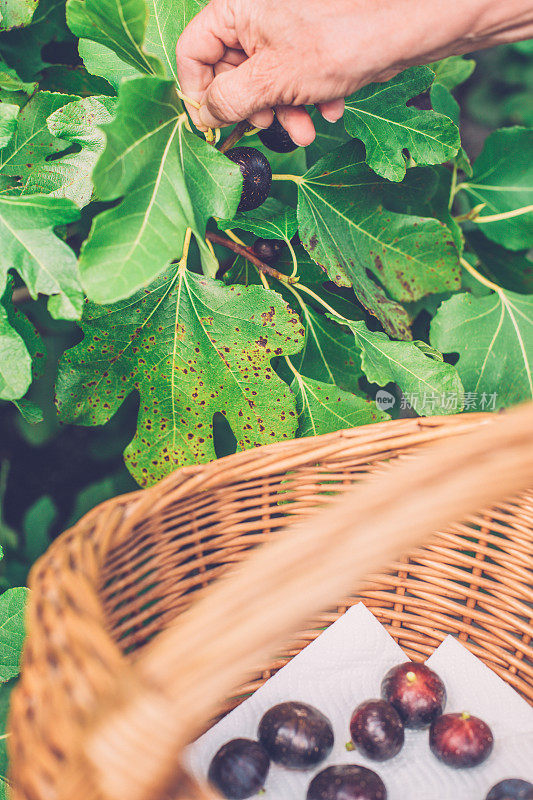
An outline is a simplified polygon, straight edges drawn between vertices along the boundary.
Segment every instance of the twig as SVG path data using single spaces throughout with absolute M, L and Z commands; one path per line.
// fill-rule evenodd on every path
M 248 132 L 255 129 L 245 120 L 237 124 L 232 132 L 222 144 L 219 149 L 220 152 L 225 153 L 230 149 Z
M 273 268 L 258 258 L 252 250 L 215 233 L 208 232 L 205 237 L 210 241 L 226 248 L 242 256 L 256 266 L 260 272 L 265 273 L 284 283 L 293 283 L 295 280 Z

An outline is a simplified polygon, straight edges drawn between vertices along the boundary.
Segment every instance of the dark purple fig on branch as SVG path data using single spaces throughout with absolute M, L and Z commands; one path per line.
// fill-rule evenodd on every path
M 446 701 L 446 692 L 444 684 L 437 674 L 422 663 L 407 662 L 394 667 L 386 674 L 381 686 L 381 693 L 383 698 L 394 706 L 400 716 L 404 725 L 409 728 L 422 728 L 428 726 L 439 716 L 443 713 Z
M 289 134 L 275 116 L 272 124 L 266 129 L 258 131 L 258 136 L 261 142 L 270 150 L 277 153 L 287 153 L 295 150 L 298 146 L 292 139 Z
M 533 784 L 525 780 L 513 778 L 503 780 L 491 788 L 485 800 L 533 800 Z
M 487 759 L 493 748 L 494 741 L 491 729 L 484 721 L 466 712 L 445 714 L 439 717 L 433 722 L 430 729 L 429 744 L 434 755 L 449 766 L 458 768 L 465 767 L 475 767 Z
M 368 758 L 381 761 L 394 757 L 401 749 L 404 743 L 404 726 L 398 713 L 392 704 L 380 699 L 366 701 L 356 708 L 352 715 L 350 726 L 351 739 L 356 748 Z
M 242 738 L 238 738 L 228 742 L 220 748 L 211 761 L 208 773 L 208 779 L 221 795 L 229 800 L 244 800 L 254 795 L 263 788 L 270 766 L 270 760 L 262 745 L 258 741 Z
M 309 785 L 306 800 L 386 800 L 387 796 L 386 788 L 380 777 L 370 769 L 356 765 L 339 765 L 326 768 L 315 776 Z
M 260 260 L 272 266 L 278 261 L 284 248 L 284 242 L 281 240 L 257 238 L 252 246 L 254 252 Z
M 236 147 L 231 149 L 226 153 L 227 157 L 239 166 L 243 177 L 243 188 L 240 202 L 237 211 L 247 211 L 255 209 L 264 203 L 270 192 L 272 180 L 272 173 L 270 165 L 266 157 L 256 148 L 246 147 Z
M 327 718 L 315 708 L 302 702 L 285 702 L 275 706 L 265 713 L 259 724 L 258 738 L 271 759 L 275 762 L 289 769 L 308 769 L 314 767 L 326 758 L 333 748 L 334 736 L 331 724 Z

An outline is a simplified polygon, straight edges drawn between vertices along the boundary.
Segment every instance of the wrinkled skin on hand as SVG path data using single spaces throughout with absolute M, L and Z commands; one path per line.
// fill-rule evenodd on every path
M 368 83 L 386 81 L 408 66 L 425 63 L 453 54 L 460 54 L 502 42 L 533 37 L 533 8 L 530 0 L 471 0 L 466 4 L 458 0 L 346 0 L 241 0 L 212 0 L 186 27 L 177 45 L 178 78 L 184 94 L 201 104 L 200 110 L 189 107 L 193 122 L 201 129 L 225 126 L 247 118 L 254 126 L 266 128 L 272 123 L 274 107 L 279 120 L 297 144 L 307 146 L 314 138 L 314 126 L 304 107 L 314 103 L 328 121 L 335 122 L 343 114 L 344 98 Z

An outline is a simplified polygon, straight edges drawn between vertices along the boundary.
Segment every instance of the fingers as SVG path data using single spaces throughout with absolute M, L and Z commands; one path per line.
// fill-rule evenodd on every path
M 236 58 L 235 51 L 239 52 L 239 45 L 234 32 L 224 19 L 223 15 L 220 11 L 220 4 L 212 1 L 188 24 L 178 41 L 176 50 L 178 82 L 183 93 L 199 103 L 205 92 L 212 82 L 214 77 L 213 66 L 219 62 L 226 56 L 230 61 Z M 193 123 L 197 126 L 201 126 L 198 110 L 190 105 L 186 104 Z
M 261 56 L 255 54 L 233 69 L 221 71 L 212 81 L 203 95 L 199 114 L 202 125 L 212 128 L 232 124 L 245 119 L 258 120 L 261 127 L 268 127 L 272 120 L 272 113 L 270 109 L 276 105 L 279 98 L 279 82 L 275 80 L 271 70 L 263 69 Z
M 245 61 L 247 57 L 242 51 L 230 50 L 219 63 L 214 66 L 214 72 L 215 76 L 233 69 Z M 272 124 L 274 114 L 271 109 L 265 109 L 251 115 L 248 121 L 254 127 L 266 129 Z
M 248 119 L 249 122 L 253 127 L 265 129 L 269 127 L 272 123 L 274 118 L 274 112 L 270 109 L 265 109 L 251 115 Z
M 280 123 L 289 134 L 291 138 L 297 145 L 305 147 L 313 142 L 316 134 L 313 123 L 308 113 L 303 106 L 278 106 L 276 109 L 276 115 Z
M 333 123 L 338 121 L 343 115 L 345 107 L 345 102 L 343 98 L 317 104 L 318 109 L 326 121 Z

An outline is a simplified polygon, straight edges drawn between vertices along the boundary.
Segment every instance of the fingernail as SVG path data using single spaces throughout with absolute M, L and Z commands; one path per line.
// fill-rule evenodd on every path
M 198 113 L 201 124 L 209 128 L 213 128 L 220 127 L 221 123 L 210 113 L 206 106 L 200 106 Z
M 306 147 L 310 145 L 308 144 L 311 144 L 315 137 L 310 141 L 309 140 L 309 139 L 304 140 L 300 140 L 296 137 L 292 135 L 290 137 L 295 144 L 300 147 Z
M 327 112 L 322 114 L 323 118 L 327 121 L 333 124 L 337 122 L 343 115 L 344 111 L 340 112 L 342 113 L 337 113 Z

